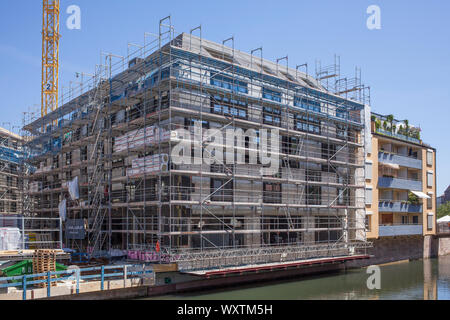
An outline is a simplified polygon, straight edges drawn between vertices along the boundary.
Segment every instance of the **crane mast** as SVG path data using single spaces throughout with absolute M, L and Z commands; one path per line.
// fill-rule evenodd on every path
M 43 0 L 43 18 L 42 41 L 42 79 L 41 102 L 41 116 L 44 117 L 48 113 L 57 109 L 58 107 L 58 86 L 59 64 L 59 41 L 60 37 L 59 30 L 60 25 L 59 21 L 60 11 L 60 0 Z

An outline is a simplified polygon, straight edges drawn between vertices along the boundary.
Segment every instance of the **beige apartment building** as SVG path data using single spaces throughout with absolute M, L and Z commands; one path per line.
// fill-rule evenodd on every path
M 372 113 L 371 125 L 372 133 L 372 148 L 366 159 L 366 214 L 367 238 L 371 240 L 383 238 L 402 237 L 422 237 L 436 234 L 436 150 L 423 142 L 420 136 L 420 129 L 412 126 L 406 121 L 399 121 L 390 116 L 384 116 Z

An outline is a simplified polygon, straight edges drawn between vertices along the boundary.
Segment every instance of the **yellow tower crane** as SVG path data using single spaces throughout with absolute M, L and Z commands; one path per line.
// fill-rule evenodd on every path
M 43 0 L 43 18 L 42 41 L 42 77 L 41 100 L 41 116 L 44 117 L 48 113 L 57 109 L 58 107 L 58 86 L 59 64 L 59 42 L 60 36 L 59 32 L 60 24 L 60 0 Z

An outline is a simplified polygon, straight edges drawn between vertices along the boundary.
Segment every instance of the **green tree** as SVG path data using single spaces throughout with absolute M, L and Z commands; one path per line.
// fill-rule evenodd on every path
M 387 121 L 389 124 L 389 128 L 392 134 L 393 132 L 393 128 L 394 116 L 392 115 L 388 115 L 387 117 Z
M 405 136 L 409 136 L 410 133 L 410 129 L 409 120 L 404 120 L 405 127 L 404 130 L 405 130 L 404 134 Z
M 439 219 L 448 215 L 450 215 L 450 202 L 447 203 L 442 205 L 438 208 L 437 213 L 437 218 Z
M 376 129 L 379 130 L 381 127 L 381 123 L 380 119 L 376 119 L 375 122 Z
M 408 203 L 414 205 L 418 205 L 420 202 L 419 197 L 414 194 L 410 192 L 408 195 Z

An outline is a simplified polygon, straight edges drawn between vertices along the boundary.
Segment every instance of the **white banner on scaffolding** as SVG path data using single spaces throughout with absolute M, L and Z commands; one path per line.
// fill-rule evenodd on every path
M 66 203 L 67 203 L 65 199 L 61 201 L 59 205 L 59 211 L 60 219 L 61 217 L 62 221 L 65 221 L 66 219 Z
M 72 200 L 78 200 L 79 198 L 79 189 L 78 180 L 78 176 L 73 179 L 73 180 L 69 182 L 68 186 L 69 192 L 70 195 Z

